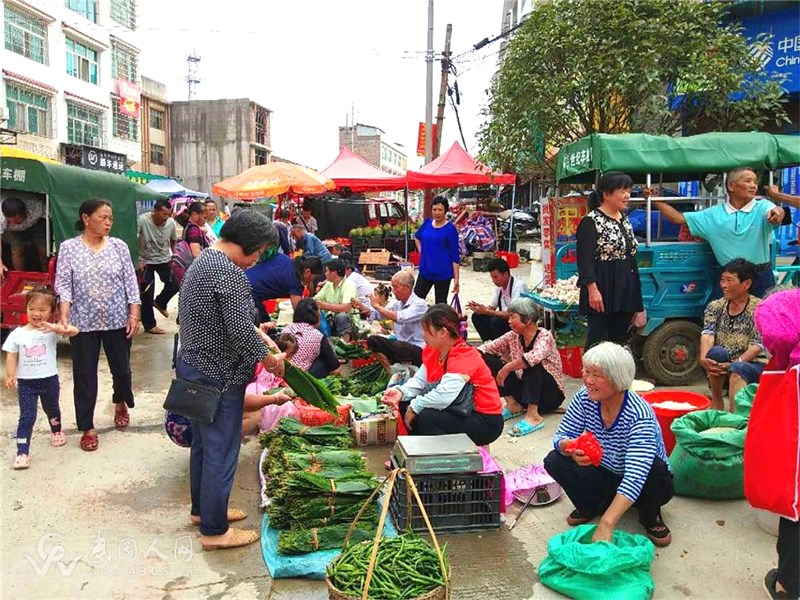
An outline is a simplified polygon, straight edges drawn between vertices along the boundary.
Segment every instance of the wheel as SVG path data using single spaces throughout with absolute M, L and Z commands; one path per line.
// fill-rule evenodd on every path
M 646 338 L 643 349 L 642 357 L 645 367 L 650 374 L 660 385 L 689 385 L 699 373 L 699 355 L 701 328 L 695 323 L 684 320 L 673 320 L 665 323 L 659 327 Z

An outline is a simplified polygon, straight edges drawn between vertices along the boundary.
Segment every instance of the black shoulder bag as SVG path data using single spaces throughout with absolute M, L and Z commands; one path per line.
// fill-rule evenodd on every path
M 218 388 L 211 386 L 195 383 L 184 379 L 174 378 L 172 382 L 163 406 L 166 410 L 200 422 L 204 424 L 209 424 L 213 422 L 215 417 L 222 393 Z
M 447 406 L 445 410 L 463 418 L 470 417 L 473 413 L 475 408 L 474 401 L 474 384 L 465 381 L 465 385 L 451 404 Z M 447 374 L 447 362 L 445 359 L 444 368 L 444 374 Z

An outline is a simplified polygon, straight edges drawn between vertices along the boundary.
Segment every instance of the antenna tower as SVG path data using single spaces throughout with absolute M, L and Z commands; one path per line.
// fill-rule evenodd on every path
M 199 65 L 201 58 L 194 49 L 193 49 L 187 58 L 188 73 L 185 79 L 188 85 L 188 100 L 192 100 L 196 92 L 196 86 L 201 83 L 198 73 Z

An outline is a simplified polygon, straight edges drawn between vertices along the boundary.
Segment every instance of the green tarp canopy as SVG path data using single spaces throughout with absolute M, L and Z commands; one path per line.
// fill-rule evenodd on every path
M 153 200 L 166 197 L 132 181 L 121 175 L 60 164 L 19 158 L 3 158 L 0 162 L 0 186 L 4 190 L 11 189 L 44 194 L 48 195 L 53 237 L 57 245 L 77 234 L 74 225 L 78 218 L 79 207 L 86 200 L 96 198 L 108 200 L 113 207 L 114 223 L 110 234 L 122 239 L 128 244 L 135 265 L 138 257 L 136 201 Z
M 723 173 L 738 167 L 748 166 L 763 171 L 800 164 L 800 137 L 758 132 L 716 132 L 678 138 L 663 135 L 633 134 L 593 134 L 561 148 L 557 158 L 556 180 L 560 183 L 594 183 L 596 172 L 621 171 L 627 173 L 636 181 L 643 182 L 647 173 L 651 174 L 656 182 L 662 175 L 666 181 L 696 180 L 709 173 Z

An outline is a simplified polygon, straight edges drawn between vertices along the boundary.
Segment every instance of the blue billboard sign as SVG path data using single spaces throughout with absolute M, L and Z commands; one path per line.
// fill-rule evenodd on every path
M 769 43 L 762 48 L 753 47 L 752 51 L 757 53 L 762 62 L 763 66 L 768 73 L 778 73 L 788 75 L 783 87 L 787 92 L 791 93 L 800 91 L 800 11 L 797 7 L 784 10 L 767 13 L 741 19 L 744 37 L 751 43 L 761 34 L 766 34 L 771 36 Z

